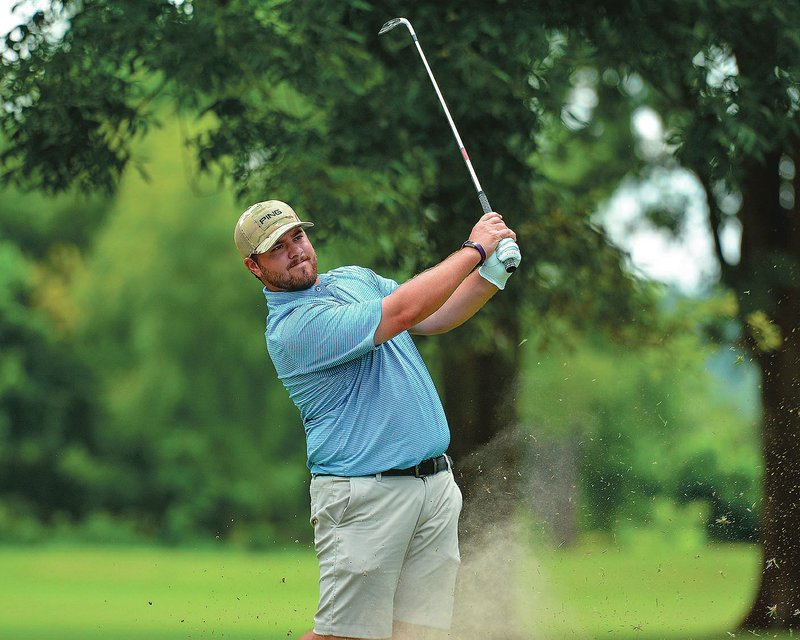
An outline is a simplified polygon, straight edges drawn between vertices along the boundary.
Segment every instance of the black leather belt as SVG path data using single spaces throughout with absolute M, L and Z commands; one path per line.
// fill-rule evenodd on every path
M 403 469 L 391 469 L 383 472 L 378 475 L 387 476 L 412 476 L 418 478 L 435 474 L 452 468 L 453 465 L 452 460 L 446 453 L 437 457 L 424 460 L 415 466 Z

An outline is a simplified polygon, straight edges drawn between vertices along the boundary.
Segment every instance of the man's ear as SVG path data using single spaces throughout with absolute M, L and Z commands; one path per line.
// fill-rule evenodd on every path
M 257 262 L 250 257 L 245 257 L 243 261 L 248 270 L 260 281 L 262 273 L 260 267 Z

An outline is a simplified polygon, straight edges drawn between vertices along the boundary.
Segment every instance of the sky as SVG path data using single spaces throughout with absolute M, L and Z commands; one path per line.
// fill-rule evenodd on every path
M 6 34 L 10 28 L 23 21 L 20 18 L 28 17 L 33 11 L 32 7 L 36 5 L 29 0 L 0 0 L 0 25 L 2 28 L 0 32 Z M 17 4 L 21 5 L 12 16 L 12 10 Z
M 702 188 L 689 172 L 678 171 L 663 178 L 675 191 L 685 195 L 687 204 L 681 233 L 677 238 L 648 222 L 641 213 L 643 205 L 657 197 L 656 188 L 647 184 L 639 185 L 623 184 L 599 213 L 598 217 L 614 243 L 628 253 L 631 270 L 638 275 L 669 284 L 688 294 L 699 294 L 717 279 L 719 270 L 714 253 L 713 240 L 708 225 L 706 208 Z
M 677 171 L 661 177 L 661 189 L 665 188 L 685 196 L 687 204 L 683 232 L 676 238 L 648 224 L 640 214 L 643 204 L 659 196 L 659 190 L 655 185 L 623 183 L 613 197 L 599 210 L 597 218 L 607 230 L 612 240 L 630 256 L 629 266 L 633 272 L 644 277 L 666 283 L 688 294 L 700 293 L 716 280 L 718 269 L 714 256 L 712 238 L 708 226 L 702 190 L 696 179 L 688 172 Z M 5 34 L 35 11 L 41 0 L 0 0 L 0 34 Z M 657 114 L 644 110 L 638 114 L 632 125 L 645 144 L 658 145 L 664 137 Z M 722 241 L 731 253 L 735 254 L 738 238 L 733 228 Z M 16 4 L 18 9 L 12 15 L 12 9 Z

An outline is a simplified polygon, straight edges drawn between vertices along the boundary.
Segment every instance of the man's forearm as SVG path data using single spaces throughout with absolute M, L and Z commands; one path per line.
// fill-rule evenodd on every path
M 462 324 L 480 310 L 488 300 L 498 292 L 498 288 L 480 276 L 477 271 L 473 271 L 459 286 L 443 305 L 427 318 L 410 329 L 411 333 L 422 335 L 433 335 L 447 332 Z
M 504 238 L 515 239 L 516 234 L 504 224 L 501 214 L 490 212 L 483 215 L 474 226 L 469 236 L 472 245 L 462 248 L 434 267 L 420 274 L 402 285 L 382 300 L 381 319 L 374 336 L 374 343 L 378 345 L 411 328 L 419 325 L 443 306 L 475 268 L 483 256 L 490 255 L 494 258 L 495 250 Z M 473 292 L 463 298 L 459 294 L 453 313 L 448 313 L 439 326 L 439 332 L 454 322 L 459 323 L 476 312 L 490 295 L 480 286 L 486 297 L 479 295 L 475 297 Z M 484 248 L 476 250 L 477 245 Z
M 480 257 L 474 249 L 464 248 L 450 256 L 437 265 L 419 274 L 399 287 L 382 301 L 382 319 L 375 335 L 375 343 L 379 344 L 406 330 L 418 325 L 442 307 L 454 294 L 479 261 Z

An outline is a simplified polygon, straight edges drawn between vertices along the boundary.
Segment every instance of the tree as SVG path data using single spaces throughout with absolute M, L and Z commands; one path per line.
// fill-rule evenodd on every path
M 295 411 L 265 357 L 261 289 L 237 259 L 230 226 L 224 212 L 232 208 L 231 193 L 195 176 L 191 186 L 186 183 L 181 146 L 182 125 L 174 115 L 164 112 L 162 129 L 153 132 L 136 150 L 148 157 L 151 177 L 145 180 L 134 174 L 125 175 L 103 226 L 99 228 L 71 295 L 81 312 L 75 328 L 79 350 L 99 383 L 95 402 L 103 427 L 98 436 L 104 468 L 114 471 L 113 481 L 93 486 L 96 505 L 119 520 L 136 520 L 142 534 L 171 542 L 217 537 L 252 546 L 268 545 L 278 538 L 296 538 L 308 531 L 306 520 L 295 516 L 306 507 L 302 489 L 307 477 L 302 452 L 303 433 Z
M 761 527 L 764 561 L 759 589 L 750 611 L 743 622 L 745 628 L 800 628 L 800 506 L 796 500 L 800 478 L 800 456 L 795 440 L 800 428 L 800 412 L 797 408 L 800 357 L 800 218 L 797 163 L 800 159 L 800 40 L 800 4 L 771 1 L 752 3 L 731 0 L 707 2 L 657 3 L 636 2 L 551 4 L 548 22 L 564 30 L 565 36 L 594 48 L 592 63 L 597 70 L 612 70 L 617 77 L 640 82 L 639 104 L 649 104 L 663 116 L 672 146 L 661 158 L 668 164 L 676 160 L 695 174 L 704 185 L 722 283 L 736 295 L 745 341 L 761 371 L 762 430 L 764 461 L 764 498 Z M 733 228 L 741 228 L 740 255 L 726 254 L 722 236 Z M 680 230 L 680 211 L 672 210 L 661 220 Z
M 4 181 L 55 192 L 74 184 L 88 190 L 113 191 L 126 167 L 140 165 L 131 143 L 157 121 L 158 108 L 169 100 L 187 117 L 206 119 L 210 127 L 187 140 L 201 170 L 221 170 L 243 198 L 281 197 L 319 222 L 314 239 L 338 236 L 375 249 L 373 265 L 402 279 L 428 266 L 458 247 L 481 212 L 438 104 L 409 41 L 397 33 L 378 39 L 377 28 L 395 11 L 389 2 L 197 2 L 96 0 L 55 2 L 10 34 L 1 81 L 12 106 L 0 115 L 0 127 L 7 141 L 1 156 Z M 588 220 L 593 208 L 587 193 L 573 195 L 537 172 L 532 161 L 544 107 L 534 100 L 533 81 L 544 83 L 552 69 L 555 46 L 527 3 L 465 5 L 454 1 L 418 8 L 414 20 L 437 76 L 447 80 L 443 88 L 488 195 L 517 230 L 527 258 L 514 283 L 474 321 L 440 342 L 443 397 L 454 432 L 452 451 L 460 461 L 517 421 L 513 391 L 519 367 L 520 320 L 524 312 L 616 326 L 642 308 L 639 292 L 620 270 L 620 255 Z M 554 95 L 569 87 L 553 76 Z M 606 174 L 621 177 L 625 170 L 615 163 Z M 548 279 L 533 279 L 537 267 L 547 269 Z M 53 24 L 66 27 L 62 37 L 53 37 Z M 513 465 L 513 448 L 505 453 Z
M 96 414 L 92 402 L 94 383 L 91 373 L 82 363 L 68 337 L 69 312 L 57 294 L 73 274 L 75 263 L 71 242 L 80 241 L 90 220 L 97 218 L 97 203 L 85 200 L 74 202 L 67 198 L 56 203 L 40 197 L 36 204 L 41 217 L 31 221 L 17 196 L 7 192 L 0 215 L 0 394 L 0 486 L 4 487 L 0 501 L 0 532 L 11 539 L 30 539 L 39 536 L 39 522 L 52 522 L 53 516 L 70 519 L 84 516 L 89 507 L 89 492 L 81 470 L 70 464 L 66 452 L 80 450 L 88 466 L 94 462 Z M 45 258 L 48 254 L 59 260 L 61 269 L 54 278 L 48 272 Z

